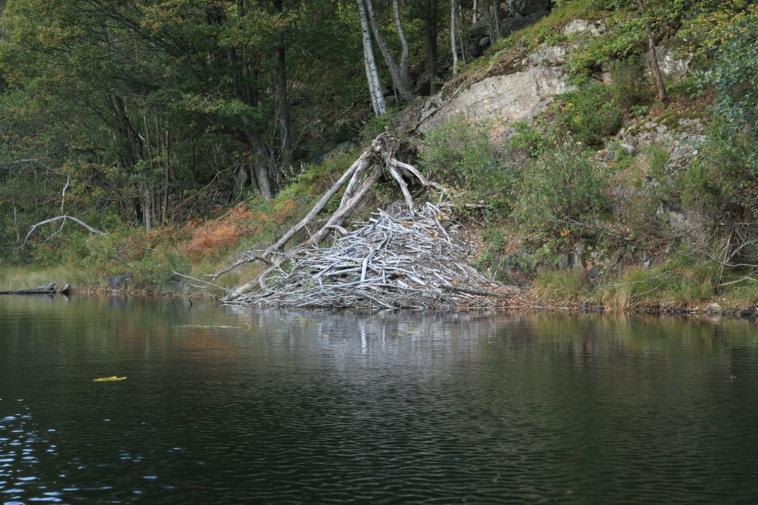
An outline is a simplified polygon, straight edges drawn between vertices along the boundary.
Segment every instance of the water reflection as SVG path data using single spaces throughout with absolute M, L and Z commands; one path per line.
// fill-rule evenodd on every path
M 0 307 L 0 502 L 127 503 L 415 503 L 546 503 L 758 503 L 758 333 L 754 324 L 736 320 L 711 321 L 546 314 L 454 315 L 366 314 L 235 310 L 163 300 L 71 298 L 70 302 L 31 298 L 3 298 Z M 128 375 L 121 383 L 92 383 L 95 376 Z

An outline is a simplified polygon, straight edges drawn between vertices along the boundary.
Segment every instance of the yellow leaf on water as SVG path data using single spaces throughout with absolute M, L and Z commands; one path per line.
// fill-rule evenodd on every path
M 117 376 L 112 376 L 108 377 L 102 377 L 94 379 L 94 382 L 114 382 L 126 380 L 128 378 L 125 376 L 121 377 Z

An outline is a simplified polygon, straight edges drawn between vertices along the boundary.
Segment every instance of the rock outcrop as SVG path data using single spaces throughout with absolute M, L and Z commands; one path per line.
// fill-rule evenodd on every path
M 430 99 L 418 129 L 423 133 L 453 117 L 463 115 L 474 121 L 492 120 L 510 122 L 535 118 L 552 101 L 555 96 L 569 89 L 565 73 L 561 68 L 538 65 L 529 66 L 522 70 L 504 75 L 489 77 L 475 83 L 443 104 L 439 98 Z

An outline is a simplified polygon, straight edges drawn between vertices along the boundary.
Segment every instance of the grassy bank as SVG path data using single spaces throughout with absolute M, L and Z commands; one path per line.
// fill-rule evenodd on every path
M 307 211 L 321 195 L 354 160 L 358 151 L 348 151 L 331 156 L 319 164 L 311 166 L 271 201 L 264 201 L 252 194 L 231 208 L 219 208 L 207 219 L 156 228 L 146 233 L 144 228 L 115 223 L 104 235 L 87 235 L 77 228 L 67 228 L 53 240 L 30 241 L 25 248 L 17 252 L 19 259 L 0 265 L 0 290 L 13 290 L 55 282 L 59 287 L 69 283 L 77 291 L 107 291 L 119 283 L 120 290 L 143 293 L 191 296 L 200 294 L 215 296 L 254 277 L 261 267 L 256 264 L 244 265 L 214 281 L 209 276 L 225 267 L 242 252 L 252 248 L 265 248 Z M 380 194 L 372 201 L 379 207 Z M 192 281 L 189 277 L 195 278 L 205 282 Z

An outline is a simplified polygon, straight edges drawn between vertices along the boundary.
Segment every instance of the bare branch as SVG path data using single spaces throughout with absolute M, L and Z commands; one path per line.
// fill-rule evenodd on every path
M 30 228 L 22 243 L 18 248 L 20 249 L 24 247 L 29 239 L 40 227 L 54 222 L 61 221 L 64 223 L 69 220 L 77 224 L 93 234 L 100 235 L 104 235 L 106 233 L 89 225 L 77 217 L 66 215 L 61 215 L 44 220 L 34 224 Z

